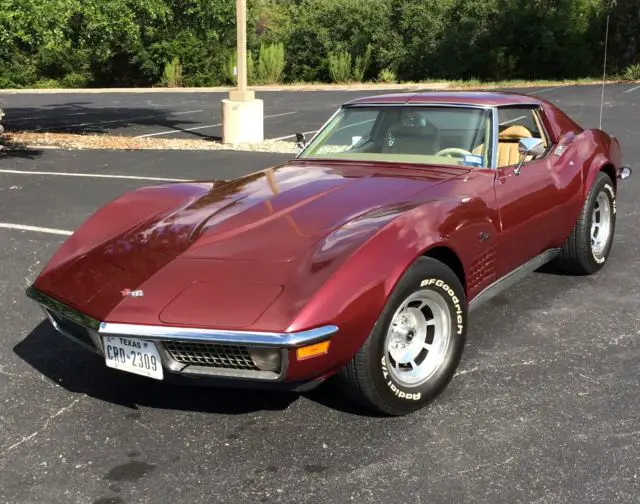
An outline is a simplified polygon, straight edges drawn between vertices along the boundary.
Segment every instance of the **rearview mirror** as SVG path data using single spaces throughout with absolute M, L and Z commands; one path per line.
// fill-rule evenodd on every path
M 522 157 L 517 167 L 514 171 L 514 174 L 519 175 L 521 171 L 524 162 L 527 156 L 532 156 L 535 158 L 545 153 L 545 148 L 544 141 L 539 138 L 523 138 L 519 141 L 518 150 Z

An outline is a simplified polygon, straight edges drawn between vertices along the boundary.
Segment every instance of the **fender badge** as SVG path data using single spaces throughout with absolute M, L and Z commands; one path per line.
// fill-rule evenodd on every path
M 143 297 L 144 293 L 142 290 L 137 290 L 133 291 L 127 288 L 119 292 L 122 294 L 122 297 Z

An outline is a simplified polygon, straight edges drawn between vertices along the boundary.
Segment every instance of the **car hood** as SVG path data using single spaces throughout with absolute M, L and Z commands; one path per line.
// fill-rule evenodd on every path
M 429 169 L 293 162 L 226 183 L 200 182 L 163 185 L 128 198 L 128 202 L 106 206 L 99 220 L 91 221 L 71 237 L 55 262 L 38 277 L 34 286 L 58 300 L 99 320 L 121 323 L 191 325 L 216 328 L 250 328 L 266 330 L 282 330 L 329 276 L 377 229 L 420 199 L 418 194 L 467 171 L 463 169 Z M 112 233 L 119 220 L 128 218 L 136 224 L 120 224 L 129 231 Z M 143 216 L 140 205 L 153 205 L 154 210 Z M 268 309 L 273 312 L 268 321 L 262 315 Z M 108 238 L 96 236 L 107 228 Z
M 375 169 L 366 166 L 332 165 L 293 162 L 286 165 L 247 176 L 220 186 L 212 184 L 210 190 L 202 191 L 179 206 L 145 221 L 128 232 L 123 238 L 133 244 L 174 257 L 181 256 L 215 259 L 274 261 L 290 261 L 314 243 L 351 220 L 370 211 L 406 200 L 417 193 L 461 173 L 459 169 L 447 170 Z

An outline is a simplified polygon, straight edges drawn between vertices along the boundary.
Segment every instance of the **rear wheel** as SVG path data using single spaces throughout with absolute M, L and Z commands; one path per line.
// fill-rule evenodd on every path
M 606 173 L 600 172 L 589 192 L 575 226 L 562 249 L 560 258 L 556 263 L 560 269 L 573 274 L 594 274 L 603 268 L 609 256 L 613 242 L 616 222 L 616 192 L 610 177 Z
M 340 374 L 344 389 L 351 398 L 363 405 L 388 415 L 403 415 L 422 408 L 448 384 L 456 370 L 465 344 L 468 311 L 463 287 L 454 272 L 441 262 L 429 257 L 421 257 L 405 274 L 394 290 L 373 330 L 361 348 Z

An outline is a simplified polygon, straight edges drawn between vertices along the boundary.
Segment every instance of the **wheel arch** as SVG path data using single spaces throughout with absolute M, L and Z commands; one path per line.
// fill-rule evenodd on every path
M 600 168 L 599 172 L 603 172 L 607 174 L 611 179 L 613 183 L 614 187 L 614 189 L 617 189 L 617 177 L 616 170 L 612 163 L 608 162 L 609 163 L 606 163 Z
M 603 159 L 598 159 L 593 164 L 592 162 L 591 167 L 587 172 L 585 176 L 585 181 L 582 194 L 583 194 L 583 198 L 587 198 L 588 194 L 600 173 L 604 173 L 610 177 L 613 185 L 614 191 L 617 191 L 617 179 L 616 170 L 611 160 Z
M 451 248 L 445 245 L 437 245 L 428 249 L 422 253 L 420 257 L 430 257 L 439 261 L 446 265 L 453 271 L 460 281 L 466 294 L 467 292 L 467 287 L 466 276 L 464 266 L 461 260 L 455 251 Z
M 606 173 L 610 178 L 616 192 L 618 187 L 617 171 L 622 164 L 622 153 L 621 146 L 617 138 L 599 130 L 587 130 L 584 135 L 585 141 L 581 143 L 582 156 L 585 163 L 583 167 L 584 173 L 583 178 L 584 182 L 583 191 L 583 197 L 587 196 L 599 173 Z

